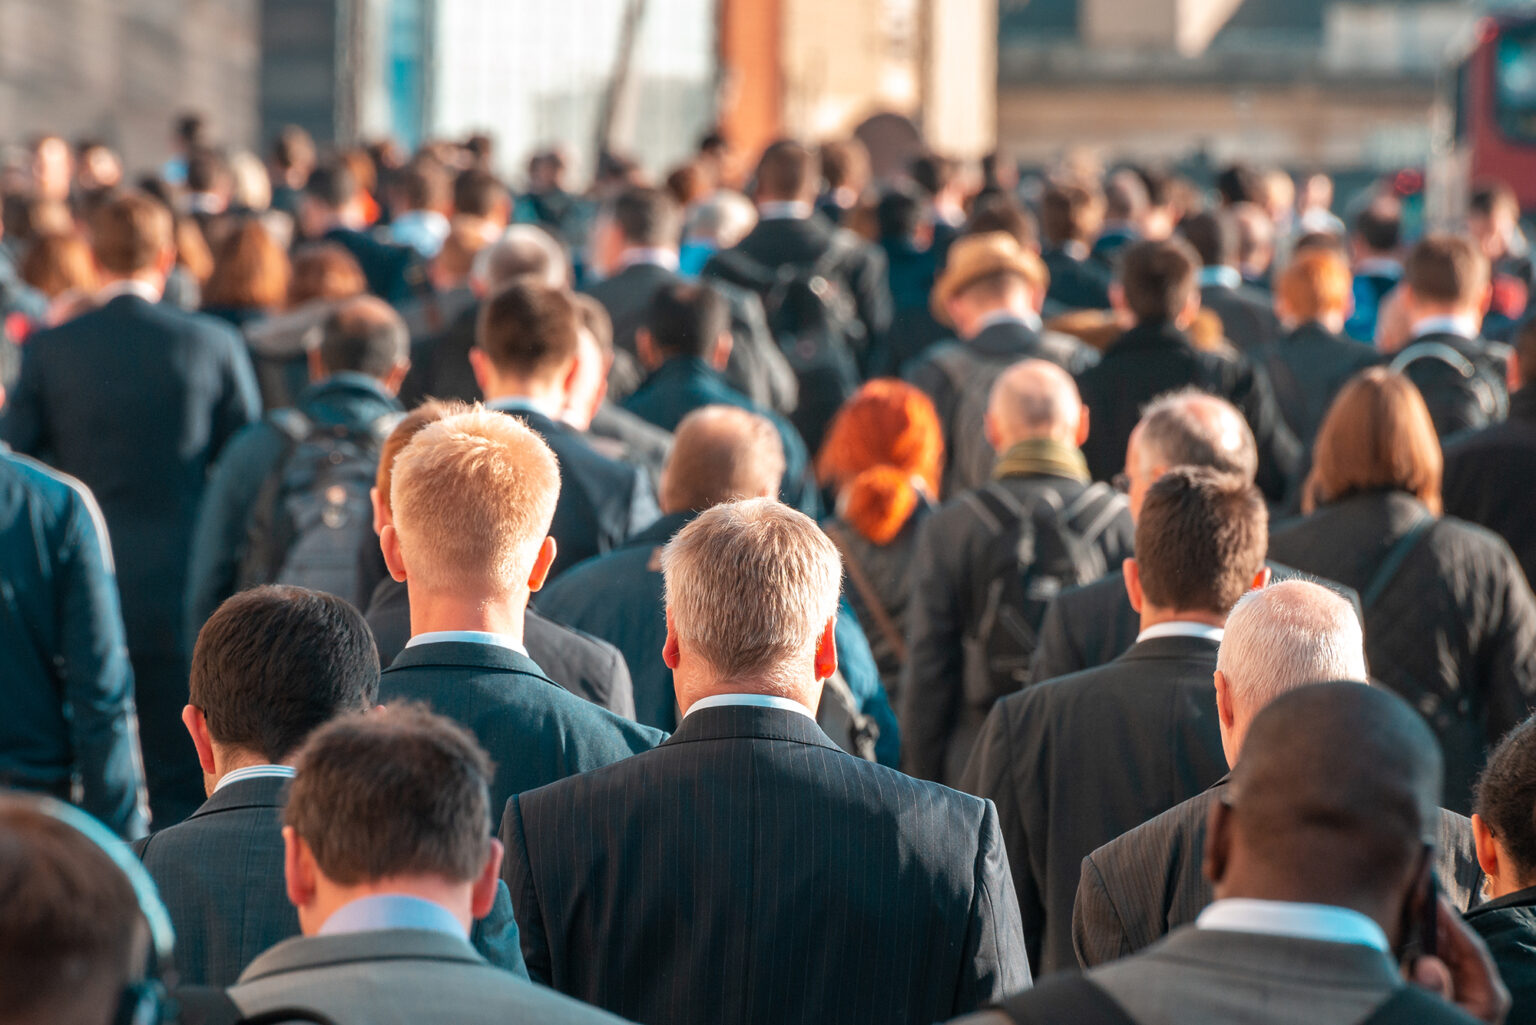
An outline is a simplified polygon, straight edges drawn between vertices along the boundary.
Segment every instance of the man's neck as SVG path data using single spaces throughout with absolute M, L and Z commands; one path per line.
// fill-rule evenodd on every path
M 157 299 L 163 294 L 165 283 L 165 276 L 153 271 L 144 271 L 136 274 L 121 275 L 102 272 L 98 274 L 98 292 L 114 291 L 141 290 L 154 293 Z
M 1140 620 L 1140 629 L 1144 631 L 1152 627 L 1168 623 L 1190 623 L 1219 628 L 1224 627 L 1226 616 L 1208 611 L 1200 610 L 1171 610 L 1157 609 L 1144 604 Z
M 977 313 L 969 320 L 964 337 L 968 340 L 974 338 L 987 328 L 1001 322 L 1009 321 L 1020 322 L 1032 326 L 1039 317 L 1029 307 L 1027 300 L 1020 298 L 1003 302 L 987 310 Z
M 473 924 L 471 884 L 459 883 L 433 876 L 414 876 L 374 881 L 345 886 L 322 879 L 316 889 L 314 901 L 309 907 L 300 909 L 304 935 L 314 935 L 332 915 L 353 902 L 372 897 L 396 896 L 409 897 L 439 905 L 450 913 L 462 925 L 467 938 Z
M 542 411 L 554 411 L 548 415 L 555 417 L 566 407 L 566 397 L 562 388 L 557 384 L 549 384 L 502 376 L 498 376 L 493 380 L 485 382 L 483 389 L 486 404 L 518 401 L 525 402 Z
M 225 777 L 239 769 L 276 764 L 289 765 L 289 761 L 274 762 L 261 754 L 241 747 L 215 745 L 213 749 L 214 773 L 204 773 L 205 793 L 211 796 Z
M 529 595 L 525 589 L 499 596 L 444 595 L 432 593 L 407 583 L 412 636 L 447 631 L 471 631 L 498 634 L 523 644 L 524 624 Z

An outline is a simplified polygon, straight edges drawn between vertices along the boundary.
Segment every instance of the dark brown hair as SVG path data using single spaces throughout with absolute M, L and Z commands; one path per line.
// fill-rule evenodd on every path
M 1516 871 L 1522 885 L 1530 885 L 1536 870 L 1536 717 L 1532 717 L 1513 728 L 1495 747 L 1475 787 L 1474 810 L 1484 821 Z
M 527 378 L 540 379 L 559 372 L 570 365 L 577 355 L 579 320 L 574 302 L 567 291 L 533 283 L 513 282 L 484 302 L 476 328 L 476 343 L 497 369 Z
M 1182 312 L 1192 297 L 1197 294 L 1197 273 L 1200 266 L 1199 257 L 1188 243 L 1180 238 L 1162 241 L 1145 241 L 1132 244 L 1124 251 L 1120 267 L 1120 280 L 1126 304 L 1139 323 L 1169 323 Z
M 161 203 L 147 194 L 139 191 L 124 191 L 102 205 L 95 213 L 91 222 L 92 248 L 99 266 L 113 274 L 130 275 L 153 269 L 163 253 L 175 245 L 174 224 L 170 211 Z
M 288 296 L 288 306 L 293 307 L 314 299 L 341 300 L 363 294 L 366 290 L 366 279 L 357 261 L 346 249 L 335 243 L 318 243 L 301 246 L 294 254 Z
M 1076 183 L 1061 183 L 1050 186 L 1041 197 L 1040 223 L 1043 236 L 1049 243 L 1059 245 L 1068 241 L 1087 242 L 1097 231 L 1103 215 L 1103 199 L 1094 192 Z
M 1176 467 L 1157 480 L 1147 492 L 1136 526 L 1134 544 L 1142 589 L 1147 603 L 1166 610 L 1195 610 L 1226 615 L 1250 586 L 1254 577 L 1262 567 L 1268 545 L 1268 514 L 1262 495 L 1251 482 L 1204 467 Z
M 1401 490 L 1416 496 L 1433 514 L 1441 513 L 1442 452 L 1430 415 L 1419 391 L 1409 379 L 1384 367 L 1365 369 L 1342 388 L 1320 426 L 1314 448 L 1313 467 L 1304 491 L 1303 511 L 1354 495 L 1376 491 Z
M 819 162 L 815 154 L 803 145 L 792 140 L 779 140 L 769 145 L 762 154 L 755 175 L 757 190 L 764 198 L 794 200 L 806 198 L 814 194 L 819 183 Z
M 1452 303 L 1472 303 L 1478 301 L 1489 280 L 1489 263 L 1469 239 L 1451 235 L 1429 235 L 1420 240 L 1411 250 L 1404 263 L 1404 282 L 1414 295 L 1433 302 Z
M 292 270 L 287 253 L 277 244 L 258 219 L 248 218 L 221 242 L 214 256 L 213 271 L 202 291 L 202 302 L 205 308 L 279 310 L 287 300 Z

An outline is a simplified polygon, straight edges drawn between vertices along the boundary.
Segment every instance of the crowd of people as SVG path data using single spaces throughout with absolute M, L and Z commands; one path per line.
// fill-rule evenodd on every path
M 321 152 L 300 129 L 283 130 L 266 159 L 217 145 L 201 118 L 182 118 L 167 164 L 132 185 L 109 146 L 45 136 L 0 181 L 0 694 L 0 1022 L 753 1023 L 1518 1023 L 1536 1019 L 1536 550 L 1536 321 L 1525 312 L 1534 273 L 1512 192 L 1495 183 L 1473 189 L 1462 230 L 1408 237 L 1403 199 L 1388 182 L 1336 205 L 1329 180 L 1234 164 L 1205 184 L 1149 167 L 1064 163 L 1024 177 L 997 155 L 977 167 L 926 151 L 880 181 L 857 140 L 738 153 L 717 133 L 665 176 L 608 153 L 579 192 L 558 149 L 534 154 L 514 192 L 488 138 Z

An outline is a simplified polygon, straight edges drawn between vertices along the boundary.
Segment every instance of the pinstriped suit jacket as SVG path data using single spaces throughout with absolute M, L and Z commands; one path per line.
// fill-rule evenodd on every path
M 647 1025 L 928 1025 L 994 1001 L 1030 983 L 1020 921 L 993 805 L 842 753 L 808 717 L 778 709 L 733 706 L 700 710 L 686 717 L 672 738 L 654 750 L 511 799 L 503 817 L 504 869 L 533 979 Z
M 1072 942 L 1079 963 L 1086 969 L 1138 952 L 1180 926 L 1193 922 L 1215 896 L 1202 871 L 1204 843 L 1210 808 L 1219 799 L 1227 781 L 1225 777 L 1214 786 L 1102 846 L 1084 858 L 1072 918 Z M 1475 854 L 1469 818 L 1442 809 L 1437 844 L 1436 871 L 1441 887 L 1455 905 L 1464 911 L 1477 901 L 1483 878 Z

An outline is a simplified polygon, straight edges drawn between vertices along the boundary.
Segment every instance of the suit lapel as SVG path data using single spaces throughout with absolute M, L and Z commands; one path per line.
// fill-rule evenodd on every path
M 238 985 L 282 974 L 351 964 L 394 960 L 433 961 L 478 965 L 488 964 L 464 938 L 418 929 L 392 929 L 325 936 L 299 937 L 282 942 L 261 955 L 241 974 Z
M 405 647 L 384 673 L 415 668 L 461 668 L 503 671 L 536 678 L 557 687 L 559 686 L 529 657 L 513 650 L 495 645 L 450 641 L 443 641 Z

